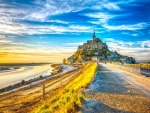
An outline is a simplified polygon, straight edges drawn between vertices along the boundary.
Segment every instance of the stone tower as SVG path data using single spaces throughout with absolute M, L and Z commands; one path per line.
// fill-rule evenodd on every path
M 93 41 L 96 37 L 95 32 L 95 28 L 93 31 Z

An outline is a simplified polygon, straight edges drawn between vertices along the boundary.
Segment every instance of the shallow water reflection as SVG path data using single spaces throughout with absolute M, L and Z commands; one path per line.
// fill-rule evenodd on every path
M 23 80 L 27 80 L 38 77 L 38 76 L 43 75 L 41 76 L 49 75 L 50 75 L 50 74 L 52 70 L 51 65 L 49 64 L 44 64 L 46 65 L 29 66 L 23 66 L 18 69 L 14 69 L 2 71 L 0 71 L 0 88 L 1 88 L 17 83 Z

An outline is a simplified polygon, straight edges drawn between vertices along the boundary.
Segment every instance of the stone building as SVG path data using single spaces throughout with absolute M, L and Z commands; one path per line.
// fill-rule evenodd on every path
M 76 62 L 93 61 L 103 61 L 105 60 L 114 62 L 129 63 L 135 63 L 136 61 L 132 57 L 124 56 L 119 54 L 115 51 L 110 51 L 107 46 L 105 42 L 104 44 L 103 41 L 99 38 L 97 38 L 95 34 L 95 30 L 94 29 L 92 40 L 87 40 L 87 42 L 82 45 L 78 46 L 78 48 L 76 52 L 70 57 L 66 59 L 66 61 L 64 60 L 65 63 L 68 64 Z
M 86 44 L 85 42 L 83 45 L 78 46 L 78 49 L 82 50 L 86 50 L 84 51 L 89 50 L 99 50 L 97 49 L 101 50 L 102 48 L 106 48 L 107 47 L 106 43 L 103 43 L 101 39 L 97 38 L 96 39 L 95 31 L 94 29 L 93 35 L 93 39 L 92 40 L 88 40 Z

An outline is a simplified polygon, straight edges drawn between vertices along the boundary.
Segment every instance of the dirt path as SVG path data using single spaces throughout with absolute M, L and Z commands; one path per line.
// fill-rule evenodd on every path
M 6 95 L 1 95 L 0 100 L 0 113 L 26 113 L 30 111 L 30 108 L 38 103 L 43 100 L 42 89 L 43 84 L 45 84 L 45 94 L 46 96 L 50 94 L 53 90 L 59 87 L 60 87 L 65 84 L 80 73 L 81 71 L 81 69 L 79 69 L 72 72 L 70 72 L 66 74 L 62 75 L 59 77 L 52 78 L 43 82 L 33 85 L 30 86 L 8 94 Z
M 150 79 L 149 79 L 142 77 L 144 79 L 141 79 L 141 76 L 139 77 L 136 76 L 125 72 L 120 73 L 120 71 L 119 70 L 109 69 L 111 68 L 101 64 L 100 63 L 97 73 L 92 82 L 84 92 L 87 99 L 84 104 L 83 107 L 83 113 L 117 113 L 115 112 L 124 113 L 150 113 L 150 95 L 149 97 L 150 92 L 149 88 L 150 84 Z M 144 84 L 145 85 L 140 85 L 140 84 Z

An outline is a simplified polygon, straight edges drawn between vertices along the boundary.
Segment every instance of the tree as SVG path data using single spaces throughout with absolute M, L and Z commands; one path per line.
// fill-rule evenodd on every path
M 88 51 L 87 54 L 88 56 L 92 56 L 93 54 L 93 52 L 92 51 Z
M 84 55 L 84 51 L 82 50 L 80 50 L 79 53 L 80 55 Z
M 104 53 L 104 57 L 107 58 L 107 55 L 105 54 Z
M 106 52 L 104 48 L 101 52 L 103 53 L 101 54 L 105 54 Z
M 64 57 L 63 62 L 63 64 L 66 64 L 66 59 Z

